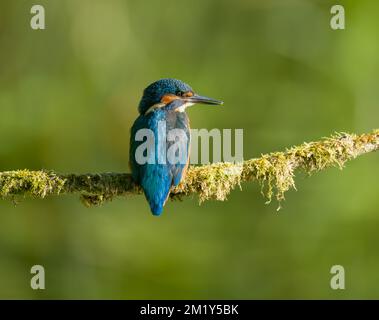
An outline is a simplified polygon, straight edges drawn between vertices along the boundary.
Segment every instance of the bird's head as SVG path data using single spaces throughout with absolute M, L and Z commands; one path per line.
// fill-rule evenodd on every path
M 144 115 L 154 111 L 159 108 L 165 108 L 180 112 L 184 111 L 186 107 L 190 106 L 197 103 L 212 105 L 220 105 L 224 102 L 195 94 L 190 86 L 179 80 L 167 78 L 159 80 L 151 84 L 144 90 L 143 95 L 138 108 L 140 113 Z

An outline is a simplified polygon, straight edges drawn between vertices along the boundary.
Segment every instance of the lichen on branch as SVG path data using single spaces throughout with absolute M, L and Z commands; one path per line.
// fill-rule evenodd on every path
M 285 192 L 295 187 L 294 179 L 296 170 L 300 170 L 310 174 L 331 167 L 343 168 L 346 162 L 363 154 L 379 150 L 379 129 L 369 133 L 360 135 L 343 133 L 337 133 L 320 141 L 305 143 L 290 148 L 282 152 L 275 152 L 263 155 L 258 158 L 250 159 L 238 164 L 228 163 L 218 163 L 200 166 L 193 166 L 189 168 L 185 179 L 179 186 L 172 189 L 171 198 L 179 198 L 193 194 L 198 194 L 200 202 L 211 199 L 224 201 L 233 188 L 240 187 L 242 182 L 257 181 L 261 186 L 262 193 L 270 202 L 274 196 L 280 203 L 284 198 Z M 79 194 L 83 203 L 87 206 L 98 205 L 110 200 L 117 196 L 125 196 L 142 193 L 141 188 L 133 182 L 131 175 L 126 173 L 72 174 L 59 174 L 52 171 L 33 171 L 25 169 L 12 171 L 0 172 L 0 197 L 14 199 L 26 196 L 38 198 L 44 198 L 49 195 Z

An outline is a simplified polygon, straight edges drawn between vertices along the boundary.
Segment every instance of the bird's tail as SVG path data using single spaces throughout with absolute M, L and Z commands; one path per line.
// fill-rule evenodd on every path
M 172 183 L 172 177 L 171 173 L 165 166 L 157 164 L 158 165 L 147 165 L 141 183 L 144 193 L 149 204 L 153 215 L 157 216 L 161 215 L 164 206 L 169 196 Z
M 160 216 L 163 211 L 163 205 L 165 204 L 161 203 L 153 202 L 149 202 L 150 207 L 152 214 L 156 216 Z
M 158 183 L 154 189 L 154 183 L 150 183 L 148 187 L 142 185 L 145 195 L 150 207 L 152 214 L 156 216 L 160 216 L 163 212 L 163 208 L 168 198 L 170 193 L 171 183 L 164 183 L 160 182 L 158 187 Z

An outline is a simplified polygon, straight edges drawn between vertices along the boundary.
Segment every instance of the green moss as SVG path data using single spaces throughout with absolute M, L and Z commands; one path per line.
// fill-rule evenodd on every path
M 111 201 L 115 196 L 125 196 L 131 194 L 137 194 L 141 193 L 141 188 L 134 183 L 130 175 L 131 174 L 118 173 L 104 173 L 100 174 L 84 174 L 78 175 L 72 174 L 64 176 L 66 180 L 65 189 L 68 193 L 80 193 L 80 198 L 83 204 L 88 207 L 100 205 L 107 201 Z
M 379 146 L 379 130 L 375 130 L 373 133 L 360 135 L 340 133 L 317 142 L 303 143 L 302 145 L 293 147 L 283 152 L 275 152 L 263 155 L 259 158 L 248 160 L 241 165 L 237 165 L 225 163 L 190 168 L 185 181 L 173 190 L 174 196 L 198 193 L 200 202 L 211 199 L 225 200 L 230 191 L 242 182 L 256 180 L 261 186 L 261 192 L 267 199 L 268 204 L 274 196 L 279 203 L 285 199 L 285 193 L 291 189 L 296 189 L 295 180 L 295 171 L 300 170 L 310 175 L 315 172 L 331 167 L 343 168 L 346 161 L 365 153 L 377 150 Z
M 240 164 L 220 163 L 202 166 L 189 167 L 185 181 L 173 189 L 171 195 L 173 199 L 192 194 L 198 194 L 200 202 L 211 199 L 224 201 L 232 189 L 240 187 L 242 182 L 255 180 L 260 184 L 262 193 L 269 203 L 274 196 L 280 203 L 289 189 L 296 189 L 294 177 L 297 169 L 309 174 L 331 167 L 337 167 L 342 169 L 347 161 L 365 153 L 379 150 L 379 130 L 374 130 L 373 133 L 359 135 L 340 133 L 316 142 L 304 143 L 281 152 L 275 152 L 263 155 L 259 158 L 247 160 Z M 64 193 L 79 193 L 82 202 L 87 206 L 99 205 L 118 196 L 124 196 L 132 194 L 141 194 L 141 188 L 133 182 L 130 174 L 123 173 L 77 174 L 60 175 L 50 171 L 42 171 L 19 170 L 0 173 L 0 198 L 12 198 L 16 196 L 28 196 L 43 198 L 48 195 L 56 195 Z
M 80 197 L 81 202 L 87 207 L 98 206 L 102 205 L 106 200 L 110 201 L 114 198 L 112 197 L 107 198 L 104 194 L 100 194 L 96 195 L 95 194 L 91 195 L 88 195 L 82 194 Z
M 240 185 L 243 166 L 242 164 L 219 163 L 209 165 L 189 168 L 186 177 L 185 182 L 180 184 L 178 187 L 174 188 L 172 194 L 174 198 L 178 196 L 198 193 L 200 203 L 206 200 L 213 199 L 223 201 L 227 199 L 227 196 L 231 190 Z
M 26 170 L 21 170 L 5 172 L 0 173 L 0 196 L 4 198 L 11 196 L 28 195 L 36 197 L 43 198 L 48 195 L 55 194 L 59 194 L 63 188 L 66 181 L 52 172 L 42 171 L 31 171 L 24 169 Z

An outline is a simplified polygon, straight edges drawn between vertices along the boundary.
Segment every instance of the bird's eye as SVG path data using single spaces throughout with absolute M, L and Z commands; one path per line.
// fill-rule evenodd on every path
M 184 94 L 185 93 L 181 91 L 177 91 L 176 95 L 180 97 L 182 97 Z

